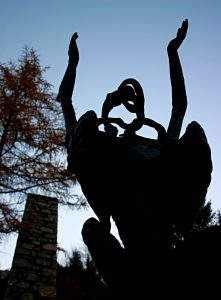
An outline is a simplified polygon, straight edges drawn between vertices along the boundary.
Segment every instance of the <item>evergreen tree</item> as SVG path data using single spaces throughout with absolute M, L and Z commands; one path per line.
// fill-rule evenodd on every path
M 57 291 L 58 300 L 107 300 L 109 299 L 109 295 L 108 290 L 105 284 L 99 274 L 88 252 L 85 254 L 78 250 L 74 250 L 68 258 L 66 262 L 65 266 L 58 265 Z

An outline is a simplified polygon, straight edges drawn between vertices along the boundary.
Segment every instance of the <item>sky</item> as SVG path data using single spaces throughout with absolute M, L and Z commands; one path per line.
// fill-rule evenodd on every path
M 0 1 L 0 62 L 7 62 L 11 60 L 16 62 L 25 46 L 33 47 L 37 51 L 42 66 L 50 66 L 44 77 L 53 85 L 52 90 L 56 94 L 67 65 L 69 40 L 74 32 L 78 32 L 79 37 L 77 41 L 80 54 L 73 100 L 74 107 L 78 118 L 88 110 L 94 110 L 100 117 L 102 105 L 107 93 L 116 90 L 123 80 L 131 77 L 137 79 L 143 87 L 145 98 L 145 111 L 146 117 L 152 118 L 167 128 L 171 112 L 171 90 L 168 60 L 166 48 L 170 40 L 174 38 L 184 19 L 189 19 L 189 26 L 186 38 L 179 50 L 179 54 L 184 74 L 188 103 L 187 111 L 184 120 L 181 134 L 183 134 L 188 124 L 194 120 L 201 124 L 205 132 L 211 149 L 213 165 L 212 180 L 207 193 L 207 200 L 212 202 L 213 211 L 221 210 L 221 186 L 220 182 L 221 174 L 221 142 L 220 138 L 221 114 L 221 0 L 215 0 L 149 0 L 59 0 L 40 0 L 36 1 L 22 0 Z M 88 217 L 94 215 L 91 210 L 83 211 L 70 211 L 64 208 L 59 208 L 58 239 L 58 245 L 69 252 L 75 248 L 84 247 L 81 237 L 81 229 L 84 222 Z M 3 242 L 0 246 L 0 268 L 10 268 L 16 241 L 16 234 Z M 129 116 L 124 110 L 116 109 L 115 114 L 127 120 Z M 154 136 L 153 132 L 144 129 L 143 135 L 148 136 Z M 76 192 L 81 193 L 80 186 L 75 186 Z M 117 235 L 117 231 L 113 224 L 112 232 Z M 65 259 L 59 256 L 60 261 Z

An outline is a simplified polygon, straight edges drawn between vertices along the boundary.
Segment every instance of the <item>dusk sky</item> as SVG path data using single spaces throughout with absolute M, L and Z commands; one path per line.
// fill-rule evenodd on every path
M 9 0 L 0 2 L 0 62 L 17 61 L 25 45 L 32 47 L 37 51 L 42 66 L 50 66 L 44 77 L 53 85 L 52 91 L 56 93 L 66 68 L 68 57 L 67 52 L 70 39 L 74 32 L 78 32 L 79 36 L 77 41 L 80 55 L 73 101 L 76 112 L 78 118 L 88 110 L 94 110 L 100 117 L 102 105 L 107 93 L 116 90 L 123 80 L 130 77 L 137 79 L 143 87 L 145 98 L 145 116 L 157 121 L 167 128 L 169 122 L 171 110 L 171 90 L 167 52 L 167 46 L 170 40 L 174 38 L 184 19 L 189 19 L 189 26 L 186 38 L 179 50 L 179 54 L 184 74 L 188 101 L 188 106 L 183 125 L 182 135 L 190 122 L 194 120 L 200 123 L 205 131 L 211 149 L 213 165 L 212 180 L 207 193 L 207 201 L 211 200 L 213 211 L 221 210 L 221 141 L 220 137 L 221 121 L 221 0 L 152 0 L 77 0 L 40 0 L 36 1 L 24 0 Z M 58 239 L 59 245 L 68 251 L 82 245 L 81 236 L 81 227 L 86 218 L 91 215 L 92 211 L 84 211 L 71 212 L 66 209 L 60 209 Z M 10 267 L 16 238 L 12 237 L 0 245 L 0 265 L 2 269 Z M 116 110 L 115 114 L 127 120 L 128 116 L 123 110 Z M 144 131 L 143 135 L 150 136 L 152 132 Z M 73 187 L 78 192 L 80 187 Z

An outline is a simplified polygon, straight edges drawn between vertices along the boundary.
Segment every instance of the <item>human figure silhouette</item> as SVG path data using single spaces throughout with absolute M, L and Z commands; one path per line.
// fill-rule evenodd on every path
M 102 112 L 102 118 L 98 118 L 94 111 L 88 111 L 77 120 L 72 103 L 72 95 L 74 87 L 79 56 L 76 40 L 79 36 L 75 32 L 71 39 L 68 52 L 69 56 L 68 66 L 60 86 L 57 98 L 61 103 L 65 121 L 66 131 L 66 145 L 68 157 L 68 169 L 75 174 L 90 205 L 99 219 L 92 218 L 85 222 L 82 231 L 83 238 L 88 247 L 97 266 L 106 282 L 121 296 L 124 292 L 129 281 L 132 284 L 127 267 L 129 260 L 132 271 L 137 274 L 136 283 L 141 282 L 145 287 L 146 276 L 142 283 L 141 268 L 133 258 L 139 255 L 140 247 L 149 259 L 144 264 L 148 271 L 147 277 L 152 288 L 159 278 L 159 274 L 167 275 L 168 229 L 171 224 L 179 229 L 181 233 L 185 235 L 185 229 L 192 220 L 193 215 L 205 197 L 211 178 L 212 165 L 209 146 L 204 132 L 201 126 L 195 121 L 189 124 L 184 135 L 180 138 L 181 129 L 187 106 L 187 100 L 184 79 L 178 52 L 179 48 L 185 39 L 188 27 L 188 20 L 184 20 L 175 38 L 171 40 L 167 47 L 169 62 L 172 93 L 172 113 L 167 131 L 159 124 L 153 120 L 145 118 L 143 109 L 144 101 L 142 88 L 135 79 L 126 79 L 117 90 L 107 95 Z M 110 110 L 122 103 L 129 111 L 137 113 L 137 117 L 130 125 L 126 124 L 120 119 L 112 119 L 108 117 Z M 158 132 L 158 139 L 151 139 L 139 136 L 135 133 L 143 124 L 155 128 Z M 110 233 L 110 219 L 111 215 L 116 224 L 123 246 Z M 117 130 L 112 123 L 122 124 L 125 131 L 122 136 L 117 136 Z M 100 131 L 99 126 L 103 122 L 105 126 L 105 131 Z M 122 287 L 122 294 L 119 290 L 119 281 Z M 148 237 L 148 246 L 144 241 Z M 161 283 L 164 279 L 160 277 Z

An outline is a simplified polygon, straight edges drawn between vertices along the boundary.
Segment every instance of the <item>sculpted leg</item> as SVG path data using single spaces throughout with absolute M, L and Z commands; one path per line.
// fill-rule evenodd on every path
M 94 218 L 90 218 L 85 222 L 83 226 L 82 233 L 83 239 L 101 276 L 108 286 L 114 299 L 126 299 L 121 297 L 123 297 L 128 289 L 128 282 L 127 278 L 128 274 L 127 269 L 128 265 L 126 262 L 126 255 L 125 251 L 121 246 L 118 240 L 111 234 L 103 231 L 99 221 Z

